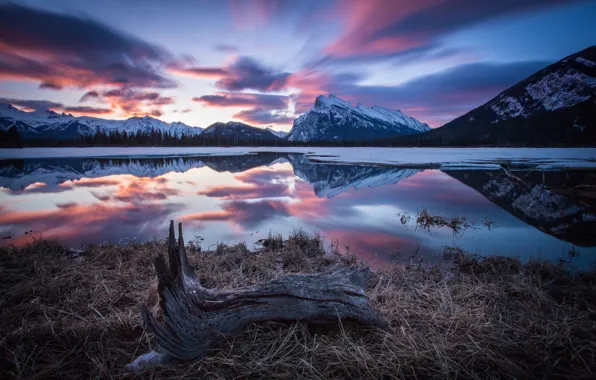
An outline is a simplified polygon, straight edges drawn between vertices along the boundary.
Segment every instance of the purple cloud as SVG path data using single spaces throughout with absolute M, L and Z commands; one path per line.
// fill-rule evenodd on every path
M 60 103 L 44 100 L 30 100 L 22 99 L 0 98 L 0 103 L 8 104 L 38 111 L 52 110 L 58 112 L 74 113 L 84 115 L 102 115 L 109 114 L 113 112 L 109 109 L 103 108 L 87 107 L 67 106 Z
M 270 110 L 277 109 L 283 109 L 287 108 L 290 99 L 288 96 L 280 95 L 245 93 L 220 93 L 213 95 L 206 95 L 193 98 L 193 101 L 210 106 L 215 107 L 257 107 Z
M 283 113 L 275 112 L 268 110 L 260 108 L 244 110 L 233 115 L 233 117 L 243 121 L 250 124 L 264 125 L 273 124 L 292 124 L 295 118 L 294 116 Z
M 97 98 L 99 97 L 99 93 L 97 91 L 91 90 L 84 94 L 79 101 L 80 102 L 84 102 L 90 99 Z
M 171 60 L 170 55 L 164 49 L 114 30 L 98 22 L 65 14 L 49 12 L 8 3 L 0 6 L 0 35 L 2 39 L 3 48 L 0 54 L 0 78 L 40 81 L 47 89 L 50 83 L 53 88 L 68 86 L 85 87 L 95 84 L 130 85 L 140 87 L 173 88 L 177 84 L 158 71 L 160 66 Z
M 63 86 L 55 83 L 49 82 L 42 82 L 39 86 L 40 89 L 45 89 L 60 90 L 64 87 Z
M 254 59 L 249 57 L 238 57 L 226 70 L 228 74 L 216 82 L 217 87 L 230 91 L 238 91 L 247 89 L 265 91 L 278 91 L 285 87 L 288 78 L 290 73 L 277 71 L 273 69 L 266 67 Z

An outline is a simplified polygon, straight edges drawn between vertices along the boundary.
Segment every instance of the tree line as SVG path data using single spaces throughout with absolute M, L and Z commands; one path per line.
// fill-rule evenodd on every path
M 21 146 L 21 137 L 17 127 L 13 125 L 12 127 L 5 131 L 0 128 L 0 147 L 17 147 Z
M 301 142 L 289 141 L 279 138 L 273 138 L 245 137 L 236 135 L 231 138 L 215 134 L 207 136 L 203 135 L 192 135 L 182 133 L 179 137 L 171 133 L 155 129 L 133 133 L 118 130 L 112 131 L 97 130 L 95 134 L 81 136 L 77 139 L 22 139 L 15 125 L 6 131 L 0 130 L 0 146 L 5 147 L 62 147 L 119 146 L 185 146 L 189 147 L 194 146 L 277 146 L 281 147 L 306 146 L 350 147 L 359 146 L 400 146 L 396 142 L 390 139 L 378 140 L 353 140 L 315 141 Z M 419 140 L 419 144 L 412 144 L 416 146 L 425 146 Z
M 301 142 L 289 141 L 279 138 L 262 138 L 251 136 L 246 137 L 235 135 L 231 137 L 215 134 L 207 135 L 192 135 L 183 133 L 179 136 L 161 130 L 139 131 L 132 133 L 117 130 L 113 131 L 98 130 L 92 135 L 83 135 L 76 139 L 23 139 L 15 125 L 6 130 L 0 130 L 0 147 L 76 147 L 109 146 L 129 147 L 138 146 L 183 146 L 187 147 L 200 146 L 218 146 L 223 147 L 248 146 L 297 147 L 303 146 L 324 147 L 454 147 L 477 146 L 534 146 L 538 144 L 508 144 L 506 139 L 502 139 L 496 133 L 493 141 L 485 141 L 479 144 L 475 136 L 460 136 L 448 138 L 424 133 L 373 140 L 357 139 L 351 139 L 328 141 L 315 141 Z

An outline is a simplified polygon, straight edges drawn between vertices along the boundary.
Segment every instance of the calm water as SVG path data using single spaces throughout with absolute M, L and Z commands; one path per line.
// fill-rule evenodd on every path
M 337 241 L 341 251 L 349 250 L 376 266 L 395 260 L 432 260 L 446 246 L 456 245 L 467 251 L 485 255 L 494 253 L 557 260 L 573 251 L 580 256 L 573 258 L 574 266 L 587 267 L 596 262 L 596 217 L 590 205 L 550 189 L 596 182 L 596 173 L 587 171 L 567 172 L 544 172 L 517 170 L 511 174 L 523 179 L 523 183 L 499 171 L 469 170 L 445 171 L 408 168 L 310 163 L 301 154 L 269 154 L 223 157 L 116 158 L 81 158 L 0 160 L 0 232 L 4 244 L 23 244 L 38 236 L 55 237 L 74 247 L 107 241 L 122 243 L 131 238 L 139 241 L 165 237 L 169 219 L 184 222 L 187 240 L 195 236 L 202 236 L 205 249 L 221 241 L 228 243 L 244 240 L 250 245 L 274 232 L 287 236 L 293 229 L 301 228 L 308 232 L 320 232 L 329 244 Z M 447 228 L 424 229 L 416 226 L 415 215 L 423 208 L 447 216 L 463 215 L 473 225 L 457 235 Z M 487 226 L 486 219 L 495 225 Z

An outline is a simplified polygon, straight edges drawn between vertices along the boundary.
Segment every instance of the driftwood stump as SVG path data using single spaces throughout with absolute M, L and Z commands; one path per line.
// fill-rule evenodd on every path
M 170 224 L 168 247 L 168 261 L 161 255 L 155 259 L 155 267 L 158 278 L 158 291 L 160 298 L 160 307 L 163 312 L 163 321 L 159 321 L 146 307 L 142 307 L 141 313 L 145 326 L 154 333 L 157 341 L 157 352 L 153 351 L 136 359 L 128 368 L 137 369 L 147 365 L 165 363 L 171 360 L 200 360 L 212 346 L 225 334 L 237 332 L 254 323 L 270 321 L 302 321 L 319 325 L 324 323 L 333 324 L 339 319 L 354 321 L 360 324 L 389 330 L 388 324 L 371 305 L 365 291 L 372 273 L 369 268 L 336 266 L 323 273 L 311 274 L 293 274 L 273 280 L 261 285 L 228 291 L 220 291 L 203 288 L 187 258 L 182 233 L 182 225 L 179 223 L 179 239 L 176 245 L 173 220 Z

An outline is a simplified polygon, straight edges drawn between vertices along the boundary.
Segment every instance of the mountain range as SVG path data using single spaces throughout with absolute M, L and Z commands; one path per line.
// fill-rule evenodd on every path
M 140 117 L 132 117 L 125 120 L 110 120 L 92 117 L 76 117 L 70 114 L 58 113 L 50 110 L 27 112 L 18 109 L 9 104 L 0 104 L 0 128 L 6 130 L 12 126 L 16 126 L 22 138 L 28 140 L 37 140 L 50 139 L 62 140 L 77 139 L 82 136 L 95 134 L 98 130 L 107 133 L 111 131 L 125 132 L 129 134 L 134 134 L 138 132 L 147 133 L 155 130 L 169 133 L 179 138 L 183 135 L 197 135 L 203 132 L 203 128 L 192 127 L 180 122 L 167 123 L 148 116 Z
M 224 123 L 218 122 L 211 125 L 202 132 L 202 137 L 215 139 L 217 143 L 226 144 L 236 144 L 244 140 L 245 141 L 267 143 L 273 143 L 282 139 L 270 129 L 257 128 L 240 122 L 230 122 Z
M 263 144 L 268 145 L 362 143 L 366 141 L 379 145 L 412 146 L 555 146 L 596 145 L 596 46 L 592 46 L 541 70 L 501 93 L 487 103 L 444 125 L 435 129 L 397 110 L 374 106 L 353 105 L 334 95 L 317 97 L 312 108 L 295 120 L 291 130 L 287 133 L 265 128 L 256 128 L 240 122 L 214 123 L 204 130 L 179 122 L 167 123 L 151 117 L 134 117 L 124 120 L 108 120 L 92 117 L 80 117 L 48 110 L 44 111 L 24 112 L 8 104 L 0 104 L 0 133 L 16 128 L 22 140 L 77 140 L 84 136 L 117 131 L 131 136 L 139 133 L 148 134 L 156 130 L 179 138 L 201 136 L 202 140 L 217 145 Z

